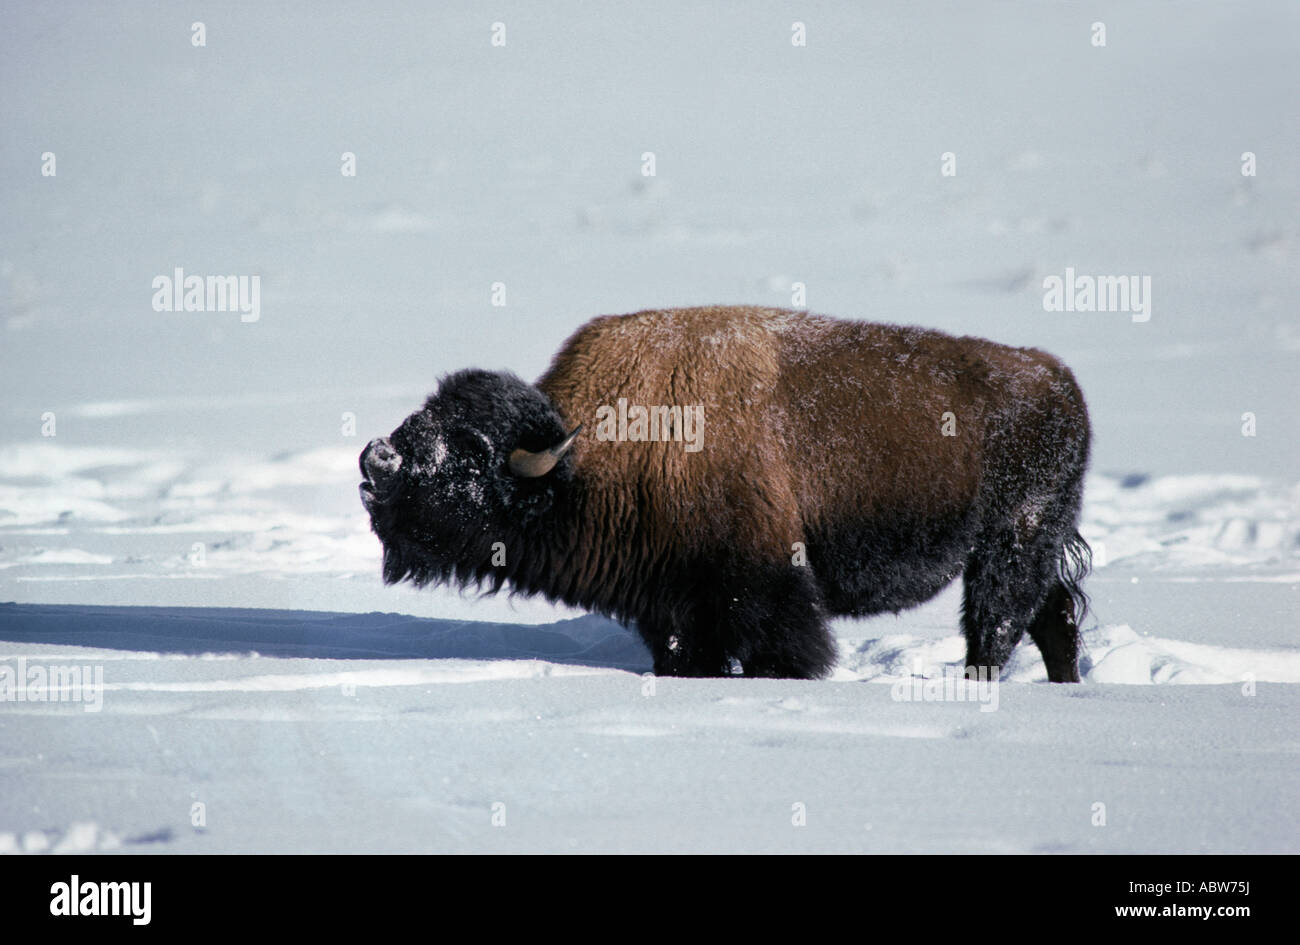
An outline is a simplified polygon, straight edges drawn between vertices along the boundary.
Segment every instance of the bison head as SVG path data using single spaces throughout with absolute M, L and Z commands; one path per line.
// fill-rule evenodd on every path
M 510 567 L 494 567 L 494 550 L 504 543 L 507 562 L 518 560 L 529 531 L 555 506 L 572 477 L 572 460 L 567 456 L 578 431 L 567 433 L 560 415 L 542 392 L 511 374 L 465 371 L 447 377 L 421 409 L 407 418 L 390 436 L 372 440 L 360 455 L 360 496 L 383 547 L 383 578 L 390 585 L 407 578 L 419 586 L 433 582 L 478 583 L 488 578 L 496 590 L 510 574 Z

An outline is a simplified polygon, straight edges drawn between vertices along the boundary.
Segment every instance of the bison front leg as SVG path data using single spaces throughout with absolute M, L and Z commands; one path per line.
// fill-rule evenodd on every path
M 636 629 L 653 656 L 653 672 L 658 676 L 699 677 L 725 676 L 731 673 L 729 657 L 716 635 L 704 631 L 699 615 L 700 605 L 691 582 L 669 580 L 664 582 L 664 590 L 654 596 L 650 605 L 635 621 Z
M 834 639 L 826 625 L 820 592 L 806 568 L 784 564 L 757 566 L 749 569 L 742 579 L 730 585 L 720 623 L 721 635 L 732 641 L 728 650 L 740 660 L 745 676 L 808 679 L 822 678 L 834 668 L 838 657 Z
M 745 676 L 815 679 L 826 675 L 837 662 L 835 643 L 825 624 L 819 593 L 806 570 L 789 566 L 711 562 L 694 567 L 688 592 L 669 606 L 661 606 L 652 617 L 638 621 L 638 629 L 653 655 L 655 675 L 688 676 L 731 676 L 738 661 Z
M 638 621 L 638 630 L 653 656 L 655 676 L 712 677 L 731 675 L 730 658 L 712 635 L 699 632 L 694 619 L 684 619 L 682 614 L 671 617 L 660 617 Z

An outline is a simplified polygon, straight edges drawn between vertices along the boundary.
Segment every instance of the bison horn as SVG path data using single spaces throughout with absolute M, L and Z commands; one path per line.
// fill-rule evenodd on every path
M 516 449 L 509 455 L 509 469 L 513 474 L 522 478 L 535 478 L 543 476 L 550 472 L 558 462 L 572 446 L 582 428 L 581 423 L 560 443 L 541 452 L 532 452 L 522 449 Z

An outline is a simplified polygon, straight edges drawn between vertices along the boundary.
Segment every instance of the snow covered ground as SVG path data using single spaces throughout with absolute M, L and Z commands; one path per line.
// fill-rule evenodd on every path
M 77 600 L 79 604 L 0 604 L 0 667 L 81 667 L 102 672 L 102 692 L 64 686 L 64 701 L 0 703 L 0 849 L 163 851 L 338 850 L 766 850 L 1141 852 L 1295 851 L 1296 716 L 1300 705 L 1300 563 L 1296 490 L 1241 476 L 1093 477 L 1084 531 L 1108 556 L 1089 584 L 1094 600 L 1081 687 L 1049 686 L 1035 648 L 1022 645 L 993 701 L 925 701 L 919 680 L 962 662 L 956 585 L 926 607 L 895 617 L 839 623 L 842 662 L 831 682 L 654 679 L 640 640 L 615 623 L 534 603 L 380 587 L 376 542 L 350 507 L 352 455 L 340 449 L 216 467 L 178 463 L 163 482 L 158 458 L 130 453 L 63 456 L 48 444 L 7 454 L 1 579 L 21 601 Z M 193 601 L 204 595 L 229 607 L 139 606 L 139 601 Z M 438 616 L 323 611 L 340 603 Z M 194 538 L 208 543 L 201 565 L 191 556 Z
M 0 602 L 0 671 L 81 669 L 95 701 L 0 701 L 0 851 L 593 850 L 1216 852 L 1300 851 L 1296 718 L 1300 695 L 1300 415 L 1294 409 L 1300 341 L 1300 127 L 1294 118 L 1296 7 L 1281 3 L 1189 6 L 1173 16 L 1165 5 L 903 5 L 883 10 L 821 4 L 658 4 L 654 8 L 390 6 L 361 20 L 341 5 L 301 18 L 260 5 L 213 8 L 204 49 L 189 45 L 191 15 L 143 7 L 5 11 L 0 54 Z M 546 603 L 384 587 L 355 486 L 361 444 L 392 429 L 444 372 L 472 364 L 536 376 L 567 333 L 595 313 L 715 301 L 789 304 L 792 283 L 807 284 L 809 307 L 829 314 L 916 323 L 1050 349 L 1073 366 L 1088 396 L 1097 438 L 1082 527 L 1098 554 L 1082 687 L 1050 687 L 1033 646 L 1021 647 L 993 701 L 926 701 L 923 679 L 961 661 L 956 587 L 912 613 L 837 624 L 843 659 L 829 682 L 648 679 L 649 655 L 624 627 Z M 150 279 L 174 269 L 263 276 L 262 315 L 153 312 Z M 1152 276 L 1153 314 L 1044 312 L 1041 280 L 1065 270 Z M 357 153 L 358 177 L 339 176 L 340 152 Z M 488 44 L 493 19 L 508 23 L 507 47 Z M 808 47 L 789 45 L 794 18 L 807 22 Z M 939 176 L 942 152 L 956 152 L 958 176 Z M 642 152 L 656 151 L 658 176 L 641 177 Z M 1258 176 L 1240 175 L 1243 151 L 1258 155 Z M 45 151 L 57 154 L 57 177 L 39 176 Z M 507 284 L 508 305 L 490 305 L 491 283 Z M 1096 20 L 1107 22 L 1107 47 L 1089 43 Z
M 27 703 L 4 706 L 5 825 L 0 848 L 202 852 L 264 850 L 643 850 L 1129 852 L 1294 851 L 1295 700 L 1300 664 L 1294 649 L 1208 646 L 1141 636 L 1120 626 L 1089 633 L 1094 667 L 1083 687 L 1033 685 L 1043 674 L 1027 666 L 1001 687 L 993 712 L 976 703 L 896 699 L 914 657 L 930 668 L 960 652 L 946 628 L 880 627 L 850 649 L 842 679 L 872 678 L 876 684 L 656 679 L 638 675 L 649 663 L 626 632 L 597 618 L 532 628 L 371 615 L 164 609 L 5 606 L 5 660 L 103 666 L 102 706 Z M 1261 680 L 1247 696 L 1239 680 L 1249 673 Z

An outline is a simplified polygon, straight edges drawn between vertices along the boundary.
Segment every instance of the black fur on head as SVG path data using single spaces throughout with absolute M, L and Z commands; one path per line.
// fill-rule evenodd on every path
M 383 544 L 383 578 L 389 585 L 407 579 L 420 586 L 435 582 L 477 585 L 486 580 L 498 591 L 513 569 L 493 562 L 494 552 L 503 549 L 506 562 L 518 561 L 531 528 L 547 516 L 572 478 L 572 457 L 565 455 L 548 474 L 531 479 L 512 474 L 507 460 L 514 449 L 542 451 L 562 441 L 566 434 L 562 419 L 546 395 L 510 373 L 465 370 L 447 376 L 421 409 L 407 418 L 386 440 L 373 440 L 360 457 L 362 475 L 361 494 L 371 518 L 372 528 Z

